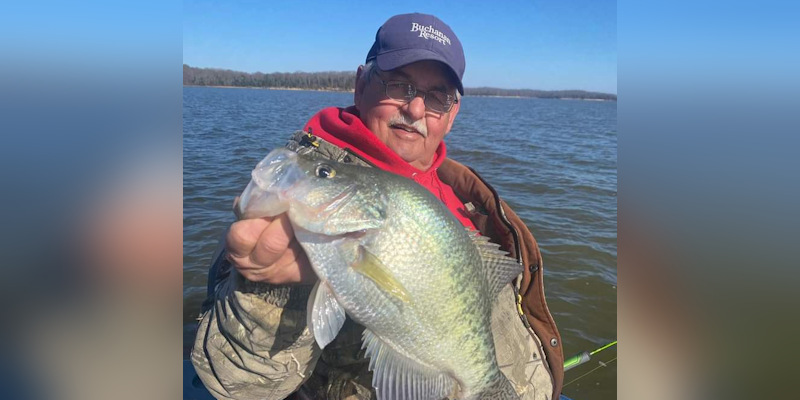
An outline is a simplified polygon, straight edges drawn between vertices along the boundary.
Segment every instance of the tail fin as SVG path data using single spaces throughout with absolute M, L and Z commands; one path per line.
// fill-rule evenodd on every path
M 488 388 L 479 394 L 476 398 L 482 400 L 518 400 L 519 396 L 510 381 L 501 373 L 500 377 L 493 382 Z

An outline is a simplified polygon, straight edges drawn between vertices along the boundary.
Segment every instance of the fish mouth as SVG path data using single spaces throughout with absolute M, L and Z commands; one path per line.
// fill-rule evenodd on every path
M 302 235 L 306 239 L 313 236 L 316 240 L 308 240 L 309 242 L 316 243 L 329 243 L 344 240 L 361 240 L 369 234 L 375 232 L 376 228 L 364 228 L 355 230 L 332 233 L 328 234 L 314 228 L 300 225 L 292 225 L 296 235 Z
M 252 173 L 252 181 L 256 183 L 262 190 L 270 192 L 284 192 L 294 186 L 306 177 L 298 163 L 298 154 L 285 149 L 276 149 L 269 153 L 256 167 Z
M 251 180 L 240 197 L 236 210 L 238 218 L 257 218 L 277 215 L 287 211 L 289 207 L 289 202 L 286 193 L 305 177 L 297 162 L 297 154 L 284 149 L 276 149 L 268 154 L 256 167 L 251 173 Z
M 410 133 L 415 133 L 423 137 L 423 138 L 427 138 L 427 133 L 423 132 L 422 132 L 412 126 L 404 124 L 396 123 L 392 123 L 394 124 L 390 124 L 390 128 L 403 130 Z

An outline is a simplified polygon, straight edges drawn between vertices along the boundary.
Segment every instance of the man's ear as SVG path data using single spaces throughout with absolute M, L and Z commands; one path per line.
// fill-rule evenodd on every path
M 462 102 L 464 97 L 460 98 L 458 102 L 453 105 L 449 113 L 448 114 L 448 121 L 447 125 L 446 134 L 449 134 L 450 130 L 451 129 L 456 116 L 457 115 L 460 108 L 461 100 Z
M 354 92 L 354 99 L 353 101 L 356 109 L 359 109 L 360 102 L 366 82 L 366 78 L 363 73 L 364 71 L 364 66 L 360 65 L 357 70 L 356 75 L 355 85 Z

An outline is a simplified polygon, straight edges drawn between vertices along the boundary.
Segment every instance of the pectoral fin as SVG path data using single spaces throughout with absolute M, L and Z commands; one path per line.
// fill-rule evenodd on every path
M 385 265 L 374 255 L 362 246 L 359 246 L 358 252 L 358 256 L 355 262 L 352 266 L 353 269 L 370 279 L 382 290 L 392 295 L 405 303 L 409 303 L 410 297 L 407 291 L 400 282 L 399 283 Z

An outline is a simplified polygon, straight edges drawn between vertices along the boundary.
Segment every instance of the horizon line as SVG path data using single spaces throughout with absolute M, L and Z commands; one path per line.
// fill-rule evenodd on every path
M 219 67 L 198 67 L 183 63 L 183 66 L 198 69 L 204 69 L 226 71 L 249 74 L 276 74 L 307 73 L 311 74 L 318 73 L 342 73 L 355 74 L 355 71 L 344 70 L 344 71 L 329 70 L 319 71 L 285 71 L 265 72 L 259 71 L 251 72 Z M 605 92 L 581 89 L 554 89 L 550 90 L 544 89 L 538 89 L 522 88 L 518 87 L 514 88 L 505 88 L 493 86 L 464 86 L 464 89 L 488 89 L 511 90 L 527 90 L 545 92 L 577 91 L 595 94 L 612 95 L 617 97 L 617 92 Z

